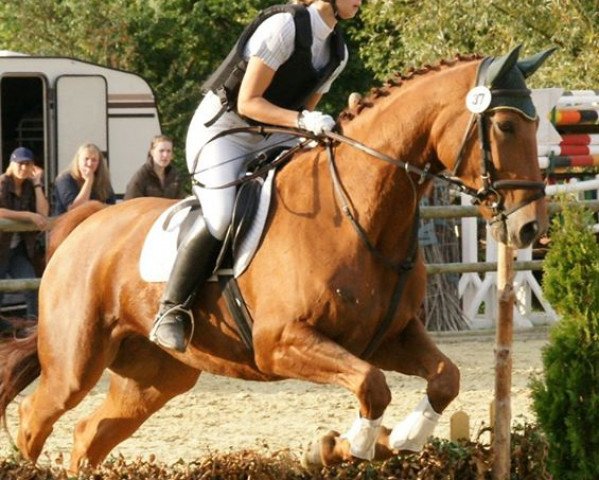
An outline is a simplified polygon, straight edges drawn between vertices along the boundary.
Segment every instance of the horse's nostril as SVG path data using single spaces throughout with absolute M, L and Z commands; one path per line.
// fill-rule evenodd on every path
M 523 246 L 526 246 L 530 244 L 535 240 L 539 233 L 539 223 L 536 221 L 531 221 L 523 226 L 520 230 L 520 241 Z

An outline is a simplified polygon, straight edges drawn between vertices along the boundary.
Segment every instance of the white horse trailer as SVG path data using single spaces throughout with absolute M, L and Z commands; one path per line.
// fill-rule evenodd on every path
M 145 161 L 151 138 L 162 132 L 153 91 L 146 81 L 138 75 L 66 57 L 38 57 L 0 50 L 0 158 L 3 172 L 8 164 L 11 151 L 18 146 L 26 146 L 34 152 L 38 164 L 44 168 L 46 188 L 48 193 L 56 176 L 68 167 L 79 145 L 88 142 L 96 144 L 106 155 L 115 192 L 119 197 L 124 194 L 127 183 L 133 174 Z

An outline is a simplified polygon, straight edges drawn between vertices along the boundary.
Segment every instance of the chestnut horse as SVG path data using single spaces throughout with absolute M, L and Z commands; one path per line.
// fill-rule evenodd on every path
M 499 58 L 459 57 L 394 78 L 342 114 L 339 121 L 343 136 L 334 134 L 323 144 L 296 154 L 278 173 L 265 236 L 248 270 L 238 280 L 253 321 L 253 352 L 244 346 L 216 282 L 202 286 L 194 304 L 195 330 L 186 352 L 165 351 L 147 340 L 164 284 L 143 282 L 137 268 L 143 241 L 153 222 L 173 201 L 144 197 L 104 208 L 93 202 L 64 214 L 53 231 L 53 252 L 40 284 L 40 312 L 38 328 L 28 339 L 1 341 L 0 413 L 30 383 L 40 376 L 35 391 L 21 402 L 17 446 L 24 457 L 35 462 L 57 419 L 84 398 L 108 368 L 111 373 L 107 397 L 98 409 L 76 425 L 70 468 L 76 471 L 83 461 L 98 465 L 115 446 L 132 435 L 146 419 L 173 398 L 193 387 L 202 371 L 244 379 L 268 381 L 290 378 L 344 387 L 354 394 L 360 404 L 356 421 L 344 436 L 331 432 L 313 445 L 307 460 L 319 464 L 330 464 L 354 457 L 363 459 L 382 458 L 399 449 L 417 449 L 424 443 L 439 415 L 459 393 L 459 369 L 435 345 L 419 320 L 426 284 L 423 258 L 418 252 L 410 271 L 398 273 L 410 250 L 418 199 L 432 179 L 448 170 L 447 180 L 477 197 L 487 218 L 493 218 L 496 237 L 518 248 L 529 245 L 547 224 L 543 185 L 536 154 L 536 115 L 524 80 L 545 60 L 548 51 L 519 61 L 519 47 Z M 382 370 L 420 376 L 428 382 L 424 404 L 390 432 L 380 422 L 392 397 Z M 401 274 L 407 279 L 396 310 L 390 307 Z M 484 87 L 469 100 L 468 109 L 465 100 L 476 84 Z M 392 314 L 385 330 L 378 329 L 390 309 Z M 380 337 L 369 355 L 362 355 L 376 336 Z

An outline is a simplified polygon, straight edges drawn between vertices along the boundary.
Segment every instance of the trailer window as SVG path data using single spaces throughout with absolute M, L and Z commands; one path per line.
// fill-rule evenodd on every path
M 11 152 L 19 146 L 25 146 L 33 151 L 38 165 L 43 167 L 46 156 L 45 100 L 45 80 L 38 76 L 5 76 L 0 78 L 0 115 L 2 171 L 6 170 Z

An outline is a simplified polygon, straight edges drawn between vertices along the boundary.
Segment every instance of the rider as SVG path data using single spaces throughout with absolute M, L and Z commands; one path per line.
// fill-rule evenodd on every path
M 193 319 L 188 304 L 197 287 L 210 277 L 231 220 L 236 188 L 210 189 L 236 180 L 244 174 L 249 154 L 268 147 L 292 142 L 289 136 L 278 134 L 267 135 L 248 133 L 225 135 L 212 140 L 218 134 L 231 128 L 262 124 L 301 128 L 319 134 L 332 129 L 335 124 L 333 118 L 313 109 L 346 65 L 348 54 L 337 20 L 352 19 L 360 8 L 361 0 L 299 0 L 291 4 L 274 6 L 265 10 L 247 27 L 223 63 L 203 85 L 206 94 L 196 110 L 189 127 L 186 144 L 187 166 L 197 183 L 192 190 L 201 203 L 204 216 L 196 221 L 181 243 L 172 271 L 161 300 L 160 309 L 150 333 L 150 339 L 161 346 L 179 351 L 185 351 L 188 331 Z

